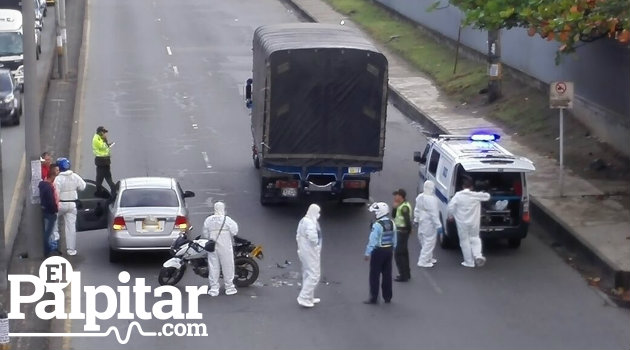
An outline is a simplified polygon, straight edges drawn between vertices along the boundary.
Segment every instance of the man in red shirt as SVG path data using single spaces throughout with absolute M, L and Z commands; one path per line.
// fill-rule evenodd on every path
M 46 180 L 47 178 L 51 163 L 52 163 L 52 158 L 49 152 L 43 152 L 40 158 L 41 164 L 41 170 L 42 180 Z

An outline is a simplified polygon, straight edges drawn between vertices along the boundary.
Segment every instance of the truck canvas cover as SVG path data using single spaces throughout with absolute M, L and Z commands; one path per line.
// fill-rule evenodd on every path
M 359 33 L 352 29 L 338 25 L 296 23 L 257 27 L 253 41 L 253 96 L 252 128 L 255 143 L 262 155 L 263 165 L 312 166 L 360 166 L 381 169 L 384 150 L 387 97 L 387 85 L 388 67 L 387 59 L 368 41 Z

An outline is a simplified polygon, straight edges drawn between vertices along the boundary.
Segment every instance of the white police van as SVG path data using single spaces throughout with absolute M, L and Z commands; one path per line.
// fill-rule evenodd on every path
M 491 200 L 482 203 L 480 233 L 481 239 L 507 239 L 509 246 L 513 248 L 519 248 L 522 239 L 526 237 L 530 220 L 526 174 L 535 170 L 533 163 L 527 158 L 516 156 L 509 152 L 498 144 L 499 134 L 475 134 L 471 135 L 434 135 L 429 138 L 424 152 L 414 152 L 414 161 L 420 163 L 418 192 L 422 192 L 425 179 L 435 182 L 435 192 L 440 204 L 440 218 L 445 231 L 438 237 L 441 248 L 451 248 L 458 245 L 458 237 L 456 225 L 453 221 L 448 221 L 447 204 L 456 192 L 462 189 L 462 181 L 465 176 L 472 177 L 474 185 L 474 190 L 488 192 L 491 196 Z

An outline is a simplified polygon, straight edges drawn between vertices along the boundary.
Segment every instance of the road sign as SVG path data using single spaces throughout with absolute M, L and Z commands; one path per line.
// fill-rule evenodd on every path
M 573 82 L 552 82 L 550 85 L 550 108 L 563 109 L 572 109 L 573 106 L 574 90 Z

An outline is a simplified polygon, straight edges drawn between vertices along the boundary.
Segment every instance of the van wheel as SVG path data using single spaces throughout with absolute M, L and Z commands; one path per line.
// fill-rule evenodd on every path
M 513 238 L 515 239 L 508 239 L 508 247 L 512 249 L 517 249 L 520 247 L 522 239 L 518 238 Z
M 454 221 L 447 221 L 445 226 L 443 223 L 443 226 L 445 229 L 442 234 L 438 236 L 438 240 L 442 249 L 452 249 L 456 247 L 456 243 L 452 237 L 457 235 L 457 230 L 456 225 Z

